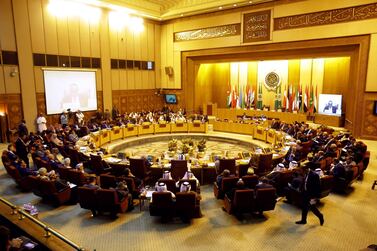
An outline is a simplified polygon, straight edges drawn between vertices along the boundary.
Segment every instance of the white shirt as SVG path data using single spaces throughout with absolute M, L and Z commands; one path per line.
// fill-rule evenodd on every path
M 47 124 L 47 122 L 45 117 L 41 116 L 37 118 L 37 126 L 38 132 L 44 132 L 42 131 L 47 130 L 46 122 Z

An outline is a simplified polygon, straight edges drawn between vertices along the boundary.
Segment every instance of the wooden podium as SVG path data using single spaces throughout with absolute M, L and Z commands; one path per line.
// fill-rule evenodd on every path
M 340 116 L 329 115 L 319 114 L 315 114 L 314 119 L 314 123 L 319 124 L 321 124 L 329 126 L 340 127 L 344 127 L 345 115 L 343 114 Z

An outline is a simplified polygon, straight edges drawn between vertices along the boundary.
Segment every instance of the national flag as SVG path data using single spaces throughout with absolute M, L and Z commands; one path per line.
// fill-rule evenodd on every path
M 286 86 L 284 87 L 286 87 L 284 91 L 283 103 L 283 107 L 286 109 L 288 109 L 287 105 L 289 101 L 288 102 L 287 91 L 287 83 Z
M 248 108 L 250 107 L 250 87 L 248 83 L 246 86 L 245 92 L 245 96 L 244 99 L 245 107 Z
M 308 110 L 308 88 L 309 87 L 305 86 L 304 98 L 303 99 L 304 105 L 303 109 L 304 107 L 304 112 L 307 112 Z
M 299 111 L 301 110 L 302 97 L 302 93 L 300 92 L 302 92 L 300 82 L 299 85 L 297 89 L 295 101 L 296 101 L 296 110 Z
M 262 83 L 260 81 L 258 84 L 258 92 L 257 103 L 257 107 L 258 109 L 262 109 L 263 105 L 262 87 Z
M 232 96 L 231 107 L 233 108 L 237 107 L 236 106 L 237 99 L 236 94 L 233 86 L 232 91 Z
M 293 111 L 295 108 L 295 92 L 292 85 L 290 85 L 289 92 L 289 111 Z
M 310 85 L 310 92 L 309 107 L 309 112 L 312 113 L 313 113 L 314 109 L 314 100 L 313 87 L 314 86 Z
M 281 109 L 282 107 L 282 102 L 281 87 L 281 83 L 278 88 L 278 93 L 277 97 L 278 101 L 277 109 Z
M 314 114 L 317 110 L 317 84 L 316 86 L 314 98 Z
M 228 84 L 227 99 L 226 104 L 228 108 L 230 108 L 232 103 L 232 95 L 231 86 L 228 82 Z
M 255 96 L 255 92 L 253 88 L 251 87 L 250 102 L 250 107 L 254 104 Z

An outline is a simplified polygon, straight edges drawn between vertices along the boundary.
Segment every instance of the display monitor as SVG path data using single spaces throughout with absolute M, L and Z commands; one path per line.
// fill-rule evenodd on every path
M 373 114 L 376 115 L 377 115 L 377 101 L 374 101 Z
M 44 78 L 45 94 L 47 114 L 57 114 L 62 113 L 65 109 L 74 112 L 78 110 L 85 111 L 97 110 L 96 81 L 96 71 L 58 70 L 54 70 L 44 69 L 43 72 Z
M 342 95 L 330 94 L 320 94 L 319 96 L 318 113 L 321 114 L 333 115 L 340 116 L 342 113 Z
M 175 94 L 165 94 L 165 102 L 168 104 L 177 104 L 177 98 Z

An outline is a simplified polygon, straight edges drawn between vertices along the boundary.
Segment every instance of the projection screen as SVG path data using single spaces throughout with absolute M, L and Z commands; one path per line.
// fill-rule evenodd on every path
M 78 110 L 84 111 L 97 110 L 96 85 L 96 71 L 85 71 L 63 70 L 55 70 L 43 69 L 45 92 L 46 106 L 47 114 L 58 114 L 66 110 L 70 109 L 70 111 L 74 112 Z

